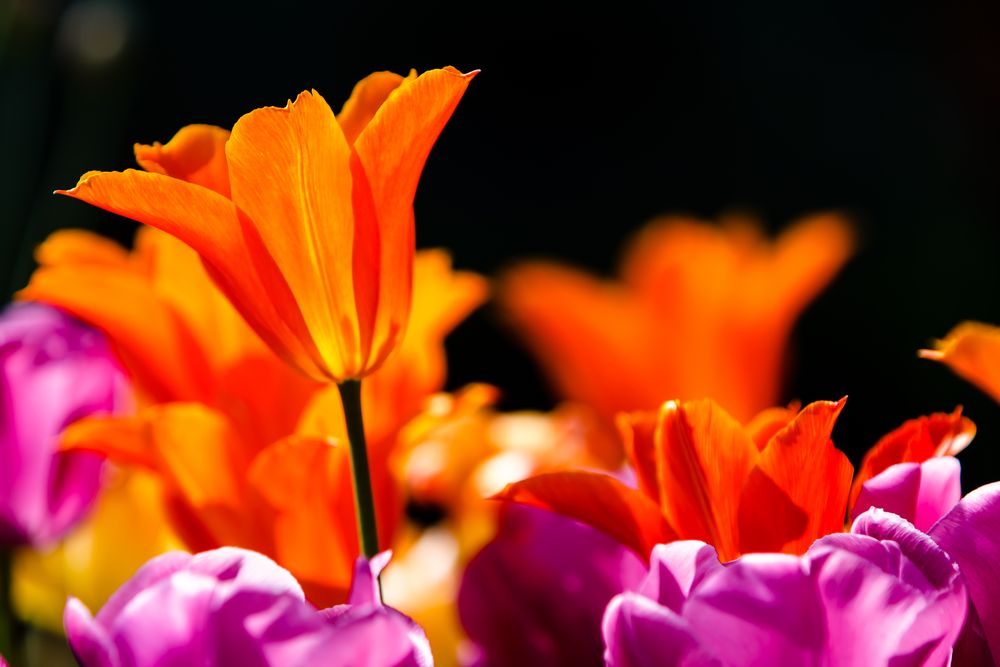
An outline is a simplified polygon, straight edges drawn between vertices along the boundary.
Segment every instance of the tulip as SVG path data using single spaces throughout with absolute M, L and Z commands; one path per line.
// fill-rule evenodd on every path
M 173 551 L 149 561 L 122 587 L 94 617 L 82 603 L 72 597 L 65 607 L 64 624 L 70 646 L 82 667 L 163 667 L 167 665 L 224 665 L 292 667 L 318 664 L 348 667 L 420 667 L 431 664 L 429 645 L 421 629 L 400 613 L 381 604 L 375 581 L 390 557 L 387 551 L 369 561 L 359 557 L 349 603 L 319 612 L 304 600 L 303 592 L 291 574 L 266 557 L 248 550 L 227 547 L 194 555 Z
M 502 517 L 498 535 L 469 563 L 463 578 L 458 601 L 462 623 L 475 647 L 469 663 L 481 667 L 500 665 L 601 665 L 600 622 L 605 606 L 615 594 L 635 588 L 644 576 L 645 568 L 640 558 L 595 529 L 564 517 L 532 508 L 510 506 Z
M 800 410 L 771 407 L 743 426 L 709 399 L 685 402 L 667 401 L 658 413 L 637 412 L 618 417 L 626 452 L 637 477 L 637 489 L 623 484 L 606 474 L 575 470 L 542 474 L 508 485 L 496 498 L 555 511 L 597 527 L 646 558 L 655 545 L 677 539 L 706 541 L 714 546 L 723 560 L 731 560 L 745 553 L 778 551 L 801 556 L 817 538 L 844 529 L 844 518 L 852 506 L 864 511 L 869 505 L 855 502 L 864 485 L 895 463 L 919 464 L 930 458 L 950 459 L 969 443 L 977 428 L 957 410 L 950 414 L 938 413 L 908 421 L 881 439 L 867 454 L 852 488 L 852 467 L 846 456 L 832 445 L 831 432 L 845 401 L 817 401 Z M 928 507 L 918 520 L 926 528 L 951 505 Z M 950 464 L 931 464 L 924 483 L 933 485 L 934 473 Z M 939 483 L 954 490 L 958 480 L 944 474 Z
M 507 272 L 499 290 L 499 302 L 561 396 L 590 406 L 610 423 L 618 412 L 653 409 L 668 397 L 686 400 L 711 397 L 740 421 L 779 401 L 787 342 L 797 317 L 832 279 L 854 251 L 852 227 L 841 216 L 826 214 L 799 221 L 770 242 L 756 222 L 729 219 L 721 227 L 683 218 L 668 218 L 649 223 L 629 246 L 621 264 L 620 280 L 610 281 L 549 262 L 526 262 Z
M 946 666 L 965 619 L 967 599 L 962 577 L 953 559 L 924 534 L 896 515 L 873 509 L 858 518 L 853 533 L 822 537 L 801 557 L 773 553 L 749 555 L 724 566 L 717 559 L 714 548 L 701 542 L 683 541 L 654 548 L 650 574 L 639 592 L 619 594 L 608 606 L 603 622 L 607 664 L 613 667 L 692 665 L 740 666 L 745 665 L 881 665 Z
M 88 511 L 99 492 L 103 457 L 83 452 L 57 453 L 57 437 L 65 426 L 86 415 L 115 412 L 128 400 L 124 376 L 101 335 L 53 308 L 35 303 L 10 306 L 0 317 L 0 493 L 0 546 L 48 545 L 62 535 Z
M 88 172 L 73 189 L 60 192 L 171 233 L 197 251 L 219 286 L 262 339 L 289 363 L 316 380 L 337 383 L 363 377 L 380 366 L 402 338 L 410 311 L 414 247 L 413 201 L 419 176 L 432 146 L 460 100 L 472 76 L 447 68 L 404 77 L 381 71 L 361 81 L 337 117 L 319 92 L 303 92 L 284 108 L 260 108 L 241 117 L 231 131 L 204 125 L 185 126 L 167 145 L 136 146 L 136 157 L 146 171 Z

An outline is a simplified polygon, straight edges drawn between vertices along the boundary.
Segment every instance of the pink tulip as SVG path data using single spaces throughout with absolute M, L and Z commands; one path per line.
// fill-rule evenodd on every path
M 945 666 L 965 620 L 967 596 L 957 565 L 929 537 L 898 516 L 873 509 L 859 517 L 855 534 L 832 535 L 818 540 L 803 557 L 780 554 L 750 554 L 724 566 L 719 563 L 712 547 L 700 542 L 680 542 L 657 546 L 652 553 L 650 574 L 640 592 L 617 595 L 608 606 L 604 619 L 607 665 L 622 667 L 717 665 L 723 667 L 758 665 L 894 666 Z
M 38 304 L 21 304 L 8 307 L 0 317 L 0 547 L 23 544 L 46 545 L 59 537 L 89 510 L 100 488 L 102 457 L 87 453 L 57 453 L 57 436 L 70 422 L 87 415 L 114 412 L 129 400 L 124 376 L 101 335 L 53 308 Z
M 349 603 L 320 612 L 305 601 L 302 589 L 290 573 L 263 555 L 242 549 L 227 547 L 192 556 L 176 551 L 152 559 L 112 596 L 95 618 L 78 599 L 70 598 L 64 611 L 64 626 L 70 646 L 82 667 L 178 667 L 190 665 L 239 665 L 243 667 L 291 667 L 319 665 L 334 667 L 424 667 L 433 664 L 425 633 L 411 619 L 382 604 L 377 591 L 377 576 L 389 559 L 388 551 L 368 561 L 358 558 Z

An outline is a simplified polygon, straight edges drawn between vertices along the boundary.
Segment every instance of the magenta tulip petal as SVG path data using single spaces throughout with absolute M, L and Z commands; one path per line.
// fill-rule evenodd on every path
M 129 398 L 124 376 L 101 335 L 55 309 L 38 304 L 16 304 L 0 314 L 0 547 L 22 544 L 46 546 L 67 531 L 90 508 L 100 488 L 102 457 L 86 452 L 57 453 L 57 437 L 63 428 L 80 417 L 120 410 Z
M 101 623 L 109 623 L 121 614 L 126 605 L 142 591 L 153 586 L 158 582 L 183 569 L 192 559 L 192 555 L 182 552 L 168 552 L 152 559 L 139 568 L 133 576 L 112 595 L 98 613 L 97 621 Z
M 110 636 L 103 626 L 95 620 L 84 604 L 72 596 L 67 602 L 63 617 L 64 628 L 72 650 L 79 664 L 89 667 L 120 667 L 121 663 L 118 653 Z
M 179 667 L 183 665 L 239 665 L 243 667 L 305 667 L 319 664 L 366 667 L 428 667 L 433 663 L 425 634 L 412 620 L 381 603 L 374 587 L 376 578 L 388 561 L 388 552 L 370 561 L 359 559 L 351 596 L 360 603 L 341 606 L 336 614 L 319 613 L 304 598 L 302 590 L 291 574 L 260 553 L 227 547 L 195 555 L 167 553 L 147 563 L 109 601 L 95 619 L 78 600 L 69 600 L 64 613 L 64 624 L 69 644 L 83 667 Z
M 995 664 L 1000 663 L 1000 559 L 1000 481 L 976 489 L 963 498 L 950 512 L 931 528 L 930 535 L 959 565 L 981 628 L 981 633 Z M 974 642 L 975 637 L 963 636 L 963 642 Z M 973 627 L 965 634 L 980 632 Z
M 483 667 L 495 665 L 603 665 L 603 649 L 600 632 L 602 618 L 608 602 L 617 593 L 636 589 L 646 574 L 645 564 L 632 552 L 596 529 L 559 515 L 534 508 L 510 506 L 505 508 L 497 536 L 472 559 L 465 571 L 458 597 L 459 616 L 469 637 L 479 650 L 476 665 Z
M 950 457 L 935 457 L 921 463 L 903 463 L 894 465 L 864 483 L 852 513 L 852 520 L 871 507 L 879 508 L 898 515 L 910 521 L 921 531 L 926 531 L 958 502 L 961 496 L 960 479 L 960 465 L 957 459 Z
M 707 579 L 688 599 L 683 615 L 703 638 L 717 637 L 711 644 L 725 665 L 783 664 L 813 664 L 826 648 L 824 612 L 808 570 L 798 557 L 779 554 L 751 554 L 731 563 L 716 575 Z
M 609 606 L 604 624 L 607 659 L 617 665 L 678 664 L 715 658 L 728 667 L 759 665 L 823 665 L 827 667 L 862 665 L 944 667 L 962 628 L 966 610 L 966 592 L 956 565 L 945 551 L 901 517 L 873 509 L 858 518 L 853 529 L 860 534 L 836 534 L 819 539 L 803 557 L 780 554 L 750 554 L 728 564 L 712 566 L 703 560 L 708 553 L 706 546 L 693 543 L 655 548 L 651 575 L 640 593 L 618 595 Z M 659 602 L 661 597 L 675 607 Z
M 722 567 L 714 547 L 699 541 L 686 540 L 655 546 L 651 554 L 649 574 L 638 591 L 645 596 L 676 612 L 680 613 L 691 589 L 698 586 L 704 578 Z
M 325 635 L 326 641 L 313 648 L 300 665 L 322 664 L 331 667 L 431 667 L 433 660 L 429 643 L 422 629 L 408 617 L 393 609 L 379 605 L 356 608 L 356 613 L 341 614 L 330 626 L 330 631 Z M 288 663 L 278 660 L 273 663 L 279 665 Z
M 379 589 L 378 577 L 391 559 L 392 552 L 387 550 L 376 555 L 369 560 L 362 558 L 357 558 L 349 599 L 349 605 L 371 605 L 382 606 L 382 602 Z
M 930 458 L 921 464 L 921 482 L 917 500 L 916 514 L 913 522 L 917 529 L 926 532 L 961 501 L 961 485 L 960 481 L 961 465 L 955 457 L 947 456 Z
M 723 667 L 723 663 L 709 651 L 692 632 L 686 620 L 671 610 L 640 594 L 634 593 L 624 593 L 615 597 L 608 606 L 602 628 L 606 645 L 605 660 L 608 667 Z

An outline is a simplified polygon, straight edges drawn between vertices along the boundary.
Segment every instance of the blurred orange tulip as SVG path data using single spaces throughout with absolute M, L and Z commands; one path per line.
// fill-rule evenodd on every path
M 422 168 L 432 146 L 474 75 L 447 68 L 404 77 L 381 71 L 360 82 L 337 118 L 318 92 L 304 92 L 284 108 L 261 108 L 244 115 L 229 132 L 203 124 L 184 127 L 167 145 L 136 146 L 137 160 L 148 171 L 90 172 L 65 194 L 169 232 L 197 251 L 217 284 L 260 337 L 282 358 L 316 381 L 335 382 L 361 378 L 379 367 L 402 338 L 410 310 L 414 246 L 413 199 Z
M 829 282 L 854 250 L 851 227 L 841 217 L 830 214 L 811 217 L 790 227 L 773 243 L 766 241 L 756 223 L 730 220 L 722 228 L 686 219 L 665 219 L 651 224 L 634 239 L 621 267 L 621 282 L 603 281 L 577 270 L 542 262 L 524 264 L 511 270 L 501 284 L 499 300 L 560 394 L 591 406 L 609 422 L 621 411 L 654 409 L 667 398 L 693 399 L 711 397 L 737 419 L 744 420 L 779 400 L 786 341 L 797 316 Z

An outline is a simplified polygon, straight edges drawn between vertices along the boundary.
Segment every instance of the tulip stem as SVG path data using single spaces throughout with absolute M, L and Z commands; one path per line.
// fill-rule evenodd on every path
M 355 505 L 360 542 L 363 555 L 369 559 L 378 554 L 378 539 L 375 510 L 362 413 L 361 400 L 361 382 L 357 380 L 347 380 L 338 385 L 342 401 L 350 446 L 350 458 L 353 481 Z
M 18 622 L 14 614 L 11 593 L 13 569 L 12 571 L 13 552 L 10 548 L 0 548 L 0 654 L 9 661 L 15 660 L 14 653 L 15 646 L 19 632 Z

